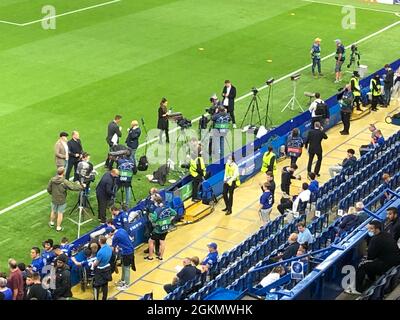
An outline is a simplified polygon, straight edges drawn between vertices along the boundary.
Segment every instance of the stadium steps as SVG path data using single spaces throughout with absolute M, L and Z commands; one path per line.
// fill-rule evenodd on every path
M 191 200 L 186 200 L 184 203 L 185 210 L 185 214 L 183 218 L 183 222 L 186 223 L 193 223 L 207 216 L 213 212 L 214 208 L 210 205 L 206 205 L 201 202 L 194 202 Z

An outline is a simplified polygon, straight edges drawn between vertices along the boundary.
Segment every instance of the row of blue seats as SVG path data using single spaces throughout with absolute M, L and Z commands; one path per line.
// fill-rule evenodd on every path
M 369 179 L 355 189 L 349 194 L 340 201 L 338 205 L 338 209 L 347 210 L 351 206 L 358 201 L 362 199 L 363 203 L 368 203 L 378 196 L 387 186 L 381 184 L 381 176 L 383 169 L 379 171 Z M 400 184 L 400 172 L 397 172 L 391 179 L 389 183 L 390 189 L 395 190 Z M 400 168 L 400 164 L 398 163 L 396 172 Z M 376 204 L 379 204 L 379 199 L 377 199 Z
M 283 226 L 284 220 L 284 216 L 279 216 L 279 217 L 260 228 L 260 230 L 227 252 L 224 252 L 219 258 L 217 262 L 213 267 L 207 274 L 218 275 L 222 269 L 228 267 L 229 264 L 234 261 L 246 254 L 254 247 L 260 242 L 264 239 L 269 237 L 274 234 L 278 233 L 278 230 Z M 197 286 L 201 285 L 206 282 L 204 276 L 197 276 L 194 280 L 190 281 L 183 286 L 177 288 L 172 292 L 167 295 L 164 299 L 167 300 L 179 300 L 186 294 L 192 290 Z
M 400 266 L 393 267 L 375 281 L 373 285 L 356 300 L 383 300 L 386 295 L 393 291 L 400 282 Z
M 385 158 L 385 166 L 390 160 L 390 155 L 397 154 L 400 152 L 400 144 L 396 144 L 400 139 L 400 131 L 390 137 L 384 144 L 368 152 L 361 157 L 357 160 L 354 166 L 345 169 L 339 174 L 332 178 L 322 186 L 319 190 L 317 194 L 317 198 L 320 198 L 324 195 L 338 187 L 343 183 L 346 182 L 347 177 L 353 175 L 353 176 L 373 162 L 375 159 L 379 160 L 381 156 L 382 158 L 387 155 L 388 158 Z
M 366 187 L 365 181 L 374 181 L 375 184 L 380 184 L 381 180 L 381 175 L 384 173 L 388 173 L 391 175 L 395 174 L 400 168 L 400 155 L 396 159 L 381 169 L 375 167 L 373 172 L 371 167 L 367 167 L 368 172 L 361 178 L 366 180 L 364 181 L 357 180 L 352 179 L 344 186 L 338 188 L 335 192 L 325 196 L 317 200 L 316 207 L 317 210 L 325 212 L 330 212 L 344 197 L 357 188 L 361 186 L 365 189 L 364 196 L 369 193 L 368 184 Z
M 226 287 L 230 284 L 234 283 L 247 274 L 247 271 L 253 266 L 257 267 L 261 266 L 269 261 L 270 257 L 276 256 L 279 250 L 283 250 L 287 242 L 288 236 L 296 230 L 296 224 L 301 221 L 304 221 L 306 215 L 302 215 L 288 224 L 275 235 L 265 240 L 245 255 L 242 260 L 236 262 L 201 289 L 189 297 L 190 300 L 202 300 L 210 293 L 217 288 Z M 309 227 L 313 229 L 323 228 L 324 224 L 328 224 L 329 215 L 323 215 L 312 222 Z

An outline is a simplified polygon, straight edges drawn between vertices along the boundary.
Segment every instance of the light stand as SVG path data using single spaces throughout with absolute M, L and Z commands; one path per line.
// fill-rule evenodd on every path
M 296 74 L 296 75 L 291 76 L 291 80 L 293 84 L 293 95 L 289 101 L 286 105 L 281 111 L 282 112 L 284 112 L 287 108 L 292 111 L 296 111 L 295 110 L 296 105 L 303 113 L 304 111 L 304 110 L 301 105 L 296 96 L 297 82 L 300 78 L 300 74 Z
M 268 90 L 267 100 L 266 111 L 264 127 L 267 128 L 272 128 L 273 124 L 272 118 L 269 116 L 270 112 L 270 107 L 272 111 L 273 93 L 273 84 L 274 80 L 273 78 L 269 80 L 267 80 Z
M 78 237 L 79 239 L 80 235 L 81 226 L 93 220 L 90 218 L 82 222 L 83 216 L 85 214 L 89 215 L 89 211 L 88 213 L 87 208 L 88 206 L 91 212 L 92 212 L 93 216 L 95 215 L 92 207 L 88 198 L 87 193 L 89 189 L 87 185 L 85 189 L 80 191 L 79 194 L 78 200 L 76 204 L 69 214 L 71 215 L 77 208 L 78 210 L 78 220 L 76 221 L 71 218 L 68 218 L 70 221 L 78 226 L 78 232 L 77 239 Z M 81 180 L 81 184 L 82 182 L 84 180 Z
M 255 109 L 256 109 L 258 117 L 258 124 L 261 124 L 261 118 L 259 108 L 258 100 L 262 100 L 257 96 L 258 90 L 255 88 L 252 89 L 253 95 L 253 96 L 248 106 L 247 110 L 240 126 L 242 129 L 243 127 L 243 125 L 247 117 L 249 112 L 251 111 L 250 123 L 250 127 L 253 127 L 254 125 L 253 120 Z

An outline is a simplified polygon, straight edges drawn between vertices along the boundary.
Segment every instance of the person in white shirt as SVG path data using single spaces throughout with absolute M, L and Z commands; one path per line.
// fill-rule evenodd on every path
M 278 267 L 274 267 L 270 273 L 265 277 L 261 280 L 260 285 L 263 287 L 265 287 L 271 284 L 280 279 L 280 277 L 284 275 L 285 273 L 285 269 L 281 266 L 276 266 Z
M 315 99 L 311 104 L 309 108 L 309 110 L 311 114 L 312 119 L 311 120 L 311 128 L 313 128 L 315 122 L 319 122 L 324 125 L 324 121 L 325 119 L 323 115 L 319 114 L 320 110 L 317 111 L 317 108 L 319 104 L 325 104 L 325 101 L 320 98 L 321 97 L 319 92 L 316 92 L 315 95 Z M 326 110 L 324 110 L 325 112 L 323 113 L 326 113 Z
M 227 110 L 231 118 L 233 124 L 233 128 L 236 128 L 236 125 L 234 111 L 234 107 L 236 95 L 236 89 L 232 84 L 230 80 L 226 80 L 225 83 L 222 94 L 223 100 L 223 105 Z
M 230 215 L 232 213 L 233 199 L 234 189 L 240 186 L 240 177 L 238 165 L 235 163 L 235 159 L 233 155 L 228 158 L 225 167 L 224 181 L 223 190 L 223 197 L 226 208 L 223 209 L 223 211 L 226 211 L 226 215 Z
M 302 215 L 305 211 L 306 204 L 310 201 L 311 193 L 310 189 L 309 191 L 309 186 L 307 183 L 303 183 L 302 186 L 302 190 L 293 203 L 292 210 L 294 212 L 298 212 Z M 301 200 L 301 204 L 300 206 L 300 202 Z

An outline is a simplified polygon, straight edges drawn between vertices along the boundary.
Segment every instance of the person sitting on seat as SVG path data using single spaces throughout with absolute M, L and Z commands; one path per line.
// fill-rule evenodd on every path
M 362 156 L 366 153 L 370 151 L 379 146 L 384 144 L 385 140 L 381 131 L 381 130 L 376 129 L 376 130 L 372 132 L 371 139 L 371 143 L 368 145 L 362 145 L 360 148 L 360 156 Z M 370 132 L 372 128 L 370 125 Z
M 302 184 L 302 189 L 300 193 L 296 198 L 293 203 L 292 211 L 297 213 L 304 214 L 308 203 L 309 203 L 311 196 L 311 191 L 309 190 L 309 186 L 306 182 Z
M 299 222 L 298 224 L 297 222 L 298 234 L 298 240 L 297 240 L 299 244 L 303 244 L 305 243 L 309 244 L 313 243 L 314 239 L 313 236 L 310 231 L 306 226 L 305 222 Z
M 383 226 L 380 221 L 374 220 L 369 223 L 368 228 L 368 235 L 371 237 L 368 246 L 368 252 L 366 260 L 361 261 L 356 271 L 355 292 L 353 288 L 347 288 L 346 293 L 359 294 L 369 287 L 365 282 L 367 276 L 370 283 L 375 281 L 376 277 L 382 275 L 392 267 L 400 264 L 400 251 L 396 243 L 391 235 L 383 230 Z
M 398 216 L 398 209 L 395 207 L 389 207 L 387 210 L 387 218 L 385 222 L 385 232 L 388 232 L 394 239 L 399 247 L 400 249 L 400 220 Z
M 260 285 L 263 287 L 266 287 L 271 284 L 280 279 L 286 272 L 284 267 L 280 266 L 275 266 L 270 273 L 260 281 Z
M 338 232 L 337 234 L 339 237 L 345 233 L 347 233 L 353 230 L 359 223 L 359 218 L 355 207 L 350 207 L 347 212 L 342 218 L 337 230 Z
M 217 244 L 214 242 L 212 242 L 207 245 L 209 252 L 205 258 L 203 260 L 200 265 L 201 265 L 202 272 L 206 272 L 217 262 L 218 258 Z
M 342 164 L 339 164 L 335 166 L 331 166 L 329 169 L 329 173 L 332 179 L 335 175 L 336 174 L 338 174 L 345 168 L 354 166 L 356 164 L 357 158 L 353 155 L 355 154 L 355 150 L 353 149 L 348 149 L 346 158 L 342 161 Z
M 286 248 L 282 253 L 278 253 L 278 260 L 286 260 L 291 258 L 295 256 L 298 250 L 300 245 L 297 240 L 298 240 L 298 235 L 297 233 L 293 233 L 289 235 L 288 242 L 289 244 Z
M 177 274 L 173 279 L 171 284 L 168 284 L 164 285 L 164 290 L 168 293 L 169 293 L 173 291 L 178 287 L 185 285 L 187 282 L 195 278 L 198 273 L 196 270 L 197 269 L 196 267 L 192 265 L 192 262 L 190 258 L 186 257 L 183 261 L 183 267 Z

